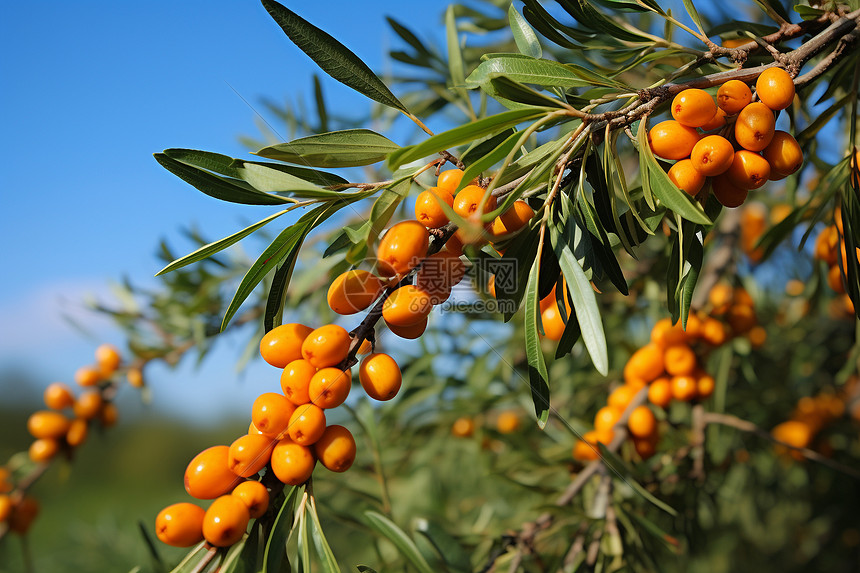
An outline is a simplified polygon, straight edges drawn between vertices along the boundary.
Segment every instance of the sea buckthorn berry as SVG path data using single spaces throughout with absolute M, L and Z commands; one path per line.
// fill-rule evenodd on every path
M 714 115 L 705 125 L 701 126 L 702 131 L 711 131 L 723 128 L 727 123 L 727 115 L 725 111 L 719 108 Z
M 731 183 L 738 187 L 746 189 L 756 189 L 764 185 L 767 181 L 770 175 L 770 164 L 762 156 L 757 153 L 744 149 L 735 152 L 732 164 L 726 173 Z
M 232 472 L 229 466 L 229 447 L 225 445 L 220 445 L 205 449 L 194 457 L 187 467 L 184 476 L 184 483 L 186 491 L 193 497 L 200 499 L 213 499 L 230 492 L 238 484 L 244 480 Z
M 452 425 L 451 431 L 454 436 L 462 438 L 469 437 L 473 435 L 475 428 L 475 423 L 471 418 L 465 417 L 459 417 Z
M 664 408 L 670 404 L 672 397 L 672 393 L 671 380 L 666 377 L 661 377 L 654 381 L 648 388 L 648 400 L 653 404 L 659 407 Z
M 730 80 L 720 86 L 717 93 L 717 103 L 720 109 L 724 110 L 729 115 L 733 115 L 739 112 L 751 102 L 752 98 L 752 93 L 748 85 L 741 81 L 737 80 Z
M 264 360 L 271 365 L 279 368 L 283 368 L 292 361 L 302 357 L 301 349 L 304 341 L 313 331 L 310 327 L 296 323 L 287 323 L 274 328 L 263 336 L 260 343 L 260 353 Z
M 763 150 L 762 154 L 771 166 L 772 173 L 771 176 L 775 174 L 787 176 L 792 174 L 799 170 L 803 162 L 803 153 L 799 145 L 792 135 L 784 131 L 778 130 L 775 134 L 769 145 Z
M 32 442 L 28 451 L 29 458 L 36 463 L 42 463 L 50 461 L 58 452 L 60 447 L 59 443 L 56 439 L 46 438 L 41 438 Z
M 95 358 L 101 374 L 106 377 L 114 373 L 118 368 L 121 362 L 121 355 L 117 348 L 110 344 L 103 344 L 98 346 L 95 352 Z
M 375 301 L 385 286 L 378 278 L 368 271 L 356 269 L 344 272 L 331 283 L 327 293 L 327 301 L 331 309 L 335 312 L 342 315 L 350 315 L 366 309 Z
M 458 237 L 456 233 L 446 241 L 445 246 L 445 250 L 450 252 L 458 257 L 463 255 L 463 245 L 462 241 Z
M 744 203 L 748 195 L 748 190 L 733 183 L 725 173 L 712 179 L 711 183 L 714 196 L 723 206 L 730 208 L 736 208 Z
M 404 285 L 390 294 L 383 304 L 382 315 L 386 322 L 398 326 L 407 326 L 419 322 L 428 316 L 433 307 L 431 295 L 420 287 L 413 285 Z
M 789 420 L 776 426 L 771 430 L 771 434 L 776 440 L 797 448 L 805 448 L 811 443 L 813 436 L 812 430 L 808 424 L 797 420 Z
M 438 228 L 448 223 L 449 219 L 441 207 L 441 203 L 446 203 L 449 207 L 453 207 L 454 197 L 452 192 L 447 190 L 436 187 L 432 187 L 420 193 L 417 197 L 414 211 L 416 220 L 428 228 Z
M 311 477 L 316 462 L 310 448 L 294 443 L 290 438 L 284 438 L 277 443 L 272 453 L 271 466 L 274 473 L 279 480 L 288 485 L 299 485 L 305 482 Z
M 314 330 L 310 333 L 301 345 L 301 356 L 317 368 L 323 368 L 333 366 L 345 360 L 348 354 L 351 341 L 349 334 L 344 328 L 338 325 L 328 324 Z
M 248 434 L 251 435 L 262 435 L 262 432 L 254 425 L 253 421 L 249 423 Z
M 656 452 L 656 447 L 660 437 L 656 434 L 643 438 L 633 438 L 634 449 L 640 457 L 641 459 L 646 460 L 653 456 Z
M 0 493 L 6 493 L 12 491 L 13 487 L 11 479 L 11 473 L 7 467 L 0 466 Z
M 684 125 L 693 128 L 700 127 L 705 124 L 713 117 L 717 110 L 717 106 L 712 97 L 706 91 L 699 89 L 693 88 L 691 89 L 686 89 L 677 94 L 673 100 L 671 110 L 672 115 L 675 120 Z
M 594 430 L 583 433 L 582 440 L 578 440 L 573 449 L 573 458 L 582 461 L 589 461 L 598 459 L 599 455 L 599 450 L 597 444 L 601 443 L 608 446 L 614 435 L 610 432 L 600 432 Z
M 133 367 L 128 370 L 126 374 L 126 378 L 130 386 L 137 388 L 141 388 L 145 385 L 145 381 L 142 370 L 136 367 Z
M 103 428 L 109 428 L 115 426 L 118 420 L 118 409 L 115 403 L 111 402 L 105 402 L 103 405 L 98 415 L 99 420 Z
M 332 425 L 327 427 L 322 437 L 313 446 L 316 455 L 322 465 L 333 472 L 344 472 L 352 466 L 356 455 L 356 443 L 350 431 L 345 427 L 338 425 Z
M 750 331 L 757 323 L 755 312 L 752 307 L 745 304 L 735 304 L 730 309 L 727 315 L 727 319 L 732 330 L 736 334 L 744 334 Z
M 242 501 L 248 509 L 250 517 L 254 519 L 258 518 L 264 515 L 269 505 L 270 496 L 268 490 L 264 484 L 259 481 L 252 480 L 248 480 L 236 486 L 231 495 Z
M 25 535 L 40 512 L 40 504 L 36 499 L 30 496 L 24 496 L 14 507 L 8 520 L 10 530 L 20 535 Z
M 738 144 L 749 151 L 761 151 L 772 141 L 775 131 L 775 120 L 772 110 L 762 103 L 756 101 L 746 106 L 738 115 L 735 125 L 735 139 Z
M 702 325 L 702 319 L 696 314 L 691 312 L 688 316 L 685 328 L 685 332 L 689 340 L 690 339 L 696 339 L 701 337 L 702 331 L 701 329 Z
M 696 169 L 692 160 L 688 158 L 677 162 L 669 169 L 668 174 L 670 180 L 680 189 L 694 197 L 700 191 L 704 184 L 706 176 Z
M 790 106 L 795 96 L 795 86 L 792 78 L 784 69 L 773 67 L 766 70 L 760 74 L 756 82 L 756 93 L 762 103 L 772 110 L 781 110 Z
M 84 387 L 93 386 L 97 385 L 98 383 L 102 381 L 102 376 L 99 370 L 92 366 L 83 366 L 76 371 L 74 377 L 77 384 Z
M 27 426 L 30 433 L 35 439 L 44 438 L 59 439 L 63 437 L 68 430 L 70 423 L 67 417 L 60 413 L 54 411 L 42 410 L 33 413 L 28 419 Z
M 562 314 L 556 305 L 552 305 L 541 311 L 541 322 L 546 338 L 555 341 L 559 341 L 563 334 L 566 325 Z
M 721 45 L 726 48 L 735 49 L 750 43 L 754 43 L 754 40 L 747 38 L 729 38 L 721 41 Z
M 280 381 L 282 390 L 284 394 L 293 404 L 298 405 L 304 404 L 310 402 L 310 397 L 308 391 L 310 381 L 317 370 L 311 363 L 303 359 L 291 361 L 285 368 L 282 373 Z
M 655 434 L 657 429 L 657 421 L 651 409 L 644 405 L 636 408 L 632 411 L 628 420 L 628 428 L 633 437 L 646 438 Z
M 228 466 L 233 473 L 241 477 L 251 477 L 263 469 L 269 461 L 275 440 L 262 434 L 246 434 L 236 439 L 229 448 L 228 455 Z
M 336 407 L 342 404 L 348 396 L 351 386 L 351 370 L 344 371 L 337 368 L 329 368 L 321 368 L 312 378 L 309 387 L 309 394 L 312 402 L 321 408 L 328 409 Z
M 842 280 L 842 276 L 839 265 L 836 265 L 829 268 L 827 276 L 827 282 L 831 289 L 838 294 L 846 293 Z
M 618 421 L 624 410 L 610 406 L 604 406 L 598 410 L 595 416 L 594 423 L 594 427 L 597 432 L 603 432 L 612 430 L 615 425 Z
M 485 189 L 476 185 L 467 185 L 455 196 L 454 200 L 453 209 L 457 214 L 465 219 L 468 219 L 476 215 L 482 204 L 481 213 L 487 213 L 496 209 L 496 198 L 491 195 L 482 203 L 485 193 Z
M 252 405 L 252 422 L 264 435 L 270 438 L 280 439 L 286 434 L 290 418 L 295 410 L 296 406 L 283 395 L 271 392 L 260 394 Z
M 88 421 L 79 418 L 72 421 L 65 437 L 67 444 L 72 447 L 78 447 L 86 441 L 88 434 Z
M 8 495 L 4 494 L 0 494 L 0 523 L 5 523 L 11 514 L 13 507 L 11 499 Z
M 322 435 L 326 426 L 326 417 L 321 407 L 311 403 L 298 406 L 291 417 L 289 425 L 289 437 L 296 443 L 301 445 L 308 446 L 317 441 Z
M 670 318 L 664 318 L 657 321 L 652 329 L 650 338 L 653 343 L 663 348 L 667 348 L 671 346 L 682 344 L 686 344 L 687 340 L 687 335 L 680 322 L 673 324 Z
M 373 345 L 370 340 L 366 339 L 361 343 L 357 352 L 357 355 L 365 355 L 370 353 L 373 349 Z
M 697 395 L 700 400 L 706 399 L 713 394 L 715 387 L 715 379 L 711 376 L 707 374 L 702 374 L 697 378 L 696 387 Z
M 496 420 L 496 428 L 499 433 L 504 434 L 508 434 L 516 432 L 521 427 L 521 417 L 515 412 L 508 410 L 509 411 L 504 411 L 499 414 Z
M 176 547 L 190 547 L 200 542 L 204 539 L 202 527 L 205 511 L 200 507 L 192 503 L 184 502 L 168 506 L 161 510 L 157 516 L 155 522 L 156 534 L 159 540 L 168 545 Z
M 728 311 L 732 304 L 734 299 L 734 290 L 729 284 L 723 282 L 715 284 L 708 294 L 708 301 L 711 306 L 711 312 L 716 315 L 721 315 Z
M 673 376 L 678 376 L 691 374 L 696 369 L 696 355 L 690 347 L 685 345 L 677 345 L 665 349 L 664 360 L 666 372 Z
M 248 508 L 242 500 L 231 495 L 224 495 L 214 500 L 205 513 L 202 524 L 202 532 L 207 542 L 216 547 L 227 547 L 233 545 L 243 538 L 250 519 L 250 514 Z
M 534 216 L 534 210 L 524 201 L 518 200 L 513 203 L 509 209 L 494 219 L 490 229 L 491 240 L 495 241 L 508 236 L 518 231 L 527 225 Z
M 722 322 L 710 317 L 703 321 L 702 333 L 702 337 L 706 342 L 712 346 L 720 346 L 726 342 L 727 338 L 726 330 Z
M 82 393 L 77 399 L 73 407 L 75 417 L 87 420 L 96 418 L 100 413 L 104 404 L 104 400 L 101 394 L 98 390 L 91 390 Z
M 47 407 L 54 410 L 61 410 L 73 406 L 75 399 L 72 390 L 65 384 L 57 382 L 49 385 L 44 392 L 44 402 Z
M 429 294 L 433 305 L 437 305 L 446 301 L 450 295 L 452 287 L 460 282 L 465 274 L 466 267 L 459 257 L 452 252 L 443 250 L 432 255 L 424 260 L 416 275 L 415 286 Z
M 359 379 L 362 386 L 367 395 L 376 400 L 385 401 L 392 399 L 397 395 L 402 383 L 402 373 L 396 361 L 388 355 L 383 353 L 376 353 L 368 356 L 361 362 L 359 370 Z
M 635 396 L 637 392 L 635 389 L 627 385 L 621 385 L 616 388 L 609 394 L 607 402 L 608 406 L 624 411 Z
M 693 400 L 697 395 L 697 381 L 695 377 L 687 375 L 676 376 L 671 379 L 671 391 L 673 399 L 680 401 L 687 402 Z
M 629 378 L 634 381 L 637 379 L 645 383 L 651 382 L 660 376 L 664 370 L 664 362 L 663 349 L 656 344 L 650 343 L 639 349 L 630 357 L 625 368 L 625 381 Z
M 394 225 L 384 234 L 379 243 L 377 250 L 377 263 L 380 274 L 386 277 L 407 274 L 425 258 L 429 245 L 429 234 L 425 226 L 416 220 L 407 220 Z
M 689 127 L 673 120 L 668 120 L 659 123 L 652 127 L 648 135 L 649 144 L 654 154 L 664 159 L 679 160 L 688 157 L 700 137 L 695 128 Z
M 450 170 L 442 171 L 437 178 L 437 187 L 453 194 L 462 179 L 464 172 L 459 169 L 452 169 Z
M 394 325 L 386 322 L 386 324 L 390 331 L 398 337 L 411 340 L 419 338 L 425 331 L 428 323 L 428 319 L 426 316 L 424 319 L 414 324 L 403 326 Z
M 733 297 L 733 304 L 738 305 L 745 305 L 751 307 L 753 307 L 755 303 L 752 297 L 746 289 L 741 286 L 734 288 L 732 295 Z
M 706 176 L 715 176 L 724 173 L 731 165 L 734 154 L 734 150 L 732 144 L 724 137 L 717 135 L 710 135 L 702 138 L 694 147 L 691 153 L 691 161 L 696 170 Z

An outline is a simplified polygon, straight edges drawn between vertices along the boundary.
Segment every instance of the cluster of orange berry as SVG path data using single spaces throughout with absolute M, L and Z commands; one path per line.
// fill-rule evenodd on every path
M 0 527 L 8 527 L 10 531 L 22 535 L 26 534 L 39 512 L 40 506 L 37 499 L 15 488 L 12 478 L 12 473 L 8 468 L 0 466 Z
M 520 429 L 522 422 L 521 416 L 516 412 L 512 410 L 506 410 L 501 412 L 496 416 L 495 425 L 496 430 L 501 434 L 512 434 Z M 452 435 L 459 438 L 465 438 L 470 437 L 474 434 L 476 427 L 476 422 L 472 417 L 464 416 L 456 419 L 452 425 L 451 430 Z
M 845 294 L 846 290 L 843 280 L 843 275 L 847 276 L 847 252 L 844 237 L 844 232 L 841 214 L 841 209 L 837 207 L 834 216 L 835 223 L 824 228 L 818 236 L 814 248 L 814 258 L 822 261 L 828 266 L 827 281 L 831 289 L 838 294 Z M 849 297 L 845 295 L 845 304 L 853 315 L 853 305 Z M 860 249 L 855 255 L 860 263 Z
M 843 415 L 845 411 L 845 403 L 843 399 L 831 393 L 822 393 L 812 397 L 804 397 L 800 399 L 790 419 L 777 425 L 771 430 L 771 434 L 776 440 L 797 448 L 807 448 L 813 441 L 816 435 L 835 420 Z M 780 453 L 788 454 L 797 459 L 802 459 L 802 454 L 781 446 L 777 448 Z
M 185 502 L 167 506 L 156 518 L 156 535 L 167 544 L 184 547 L 206 540 L 213 546 L 224 547 L 232 545 L 242 538 L 250 520 L 262 516 L 269 507 L 269 490 L 260 480 L 260 473 L 265 469 L 286 485 L 300 485 L 310 478 L 317 462 L 333 472 L 344 472 L 353 464 L 356 453 L 356 443 L 350 431 L 341 425 L 327 425 L 325 410 L 341 406 L 351 390 L 352 378 L 350 369 L 345 367 L 353 339 L 342 326 L 330 324 L 314 329 L 298 323 L 290 323 L 273 328 L 261 339 L 260 352 L 265 361 L 282 370 L 280 381 L 282 393 L 272 392 L 263 393 L 254 401 L 248 433 L 238 438 L 230 445 L 213 446 L 198 454 L 187 467 L 184 478 L 185 489 L 195 499 L 215 499 L 206 511 L 192 503 Z M 389 400 L 398 393 L 403 377 L 396 362 L 387 354 L 371 353 L 360 362 L 359 379 L 367 394 L 377 400 Z M 371 350 L 369 343 L 365 353 Z
M 749 190 L 761 188 L 768 180 L 779 180 L 798 171 L 803 163 L 803 153 L 798 143 L 789 133 L 775 129 L 775 113 L 790 106 L 796 92 L 791 76 L 781 68 L 772 67 L 761 73 L 756 82 L 756 95 L 759 101 L 753 102 L 753 95 L 748 85 L 740 80 L 729 80 L 719 87 L 715 101 L 706 91 L 694 88 L 681 91 L 672 101 L 671 112 L 674 119 L 659 123 L 650 130 L 648 140 L 653 153 L 662 158 L 676 161 L 669 170 L 668 176 L 676 186 L 693 196 L 697 195 L 705 185 L 707 178 L 711 178 L 711 188 L 718 201 L 726 207 L 737 207 L 745 201 Z
M 614 436 L 614 429 L 620 418 L 637 393 L 647 385 L 648 402 L 665 410 L 673 400 L 683 402 L 708 399 L 715 389 L 715 379 L 703 369 L 701 357 L 710 349 L 725 344 L 731 336 L 747 335 L 755 347 L 765 342 L 766 333 L 762 327 L 758 326 L 752 299 L 747 291 L 740 287 L 734 289 L 726 284 L 717 284 L 709 294 L 710 313 L 689 313 L 686 329 L 667 318 L 659 320 L 652 329 L 649 343 L 634 351 L 623 369 L 624 384 L 614 389 L 609 395 L 607 405 L 598 410 L 594 422 L 594 430 L 585 433 L 573 448 L 573 457 L 578 460 L 592 460 L 598 458 L 597 443 L 609 444 Z M 657 419 L 648 405 L 641 405 L 632 411 L 627 421 L 628 433 L 640 458 L 646 459 L 654 454 L 659 438 Z

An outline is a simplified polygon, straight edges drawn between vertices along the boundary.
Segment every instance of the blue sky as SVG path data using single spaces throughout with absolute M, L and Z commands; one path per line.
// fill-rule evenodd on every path
M 101 339 L 123 343 L 117 332 L 82 308 L 81 302 L 89 293 L 109 300 L 108 283 L 127 276 L 137 283 L 156 283 L 152 277 L 161 265 L 154 255 L 158 241 L 165 237 L 182 252 L 190 246 L 180 238 L 179 227 L 194 224 L 212 238 L 225 235 L 268 213 L 216 201 L 193 189 L 157 165 L 151 154 L 168 147 L 199 148 L 241 157 L 247 151 L 236 141 L 239 134 L 255 134 L 255 113 L 241 98 L 258 107 L 260 98 L 282 99 L 308 93 L 316 66 L 291 44 L 258 2 L 201 1 L 133 3 L 84 0 L 80 2 L 9 3 L 0 22 L 0 108 L 4 136 L 0 141 L 5 168 L 0 171 L 0 239 L 4 246 L 0 251 L 4 280 L 0 282 L 0 371 L 11 367 L 28 372 L 37 382 L 38 390 L 54 379 L 70 381 L 75 368 L 92 360 L 92 350 Z M 345 43 L 377 70 L 388 46 L 395 41 L 383 18 L 388 14 L 426 35 L 438 33 L 444 4 L 386 0 L 367 4 L 338 1 L 286 4 Z M 193 417 L 205 419 L 226 403 L 252 403 L 254 392 L 238 392 L 232 365 L 238 351 L 227 348 L 197 372 L 188 365 L 175 374 L 154 371 L 155 408 L 173 409 L 193 396 L 197 400 Z M 323 81 L 330 107 L 366 107 L 365 99 L 326 77 Z M 243 377 L 248 380 L 267 376 L 253 387 L 270 389 L 278 377 L 259 363 Z M 86 338 L 63 321 L 61 312 L 79 319 L 95 330 L 96 339 Z M 28 391 L 20 388 L 7 395 L 13 400 Z M 202 383 L 207 397 L 200 403 Z

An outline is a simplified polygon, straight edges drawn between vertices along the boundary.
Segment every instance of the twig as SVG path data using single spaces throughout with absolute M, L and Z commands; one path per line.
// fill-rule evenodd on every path
M 705 476 L 704 471 L 704 453 L 705 433 L 704 408 L 701 403 L 696 403 L 692 409 L 692 422 L 691 451 L 693 459 L 693 468 L 690 474 L 690 477 L 701 482 L 703 481 Z
M 199 563 L 192 569 L 190 573 L 201 573 L 210 565 L 212 561 L 218 553 L 218 547 L 211 546 L 207 543 L 206 545 L 207 549 L 207 553 Z

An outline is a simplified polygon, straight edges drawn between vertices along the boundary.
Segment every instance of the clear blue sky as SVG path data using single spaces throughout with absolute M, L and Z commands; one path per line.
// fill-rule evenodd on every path
M 79 303 L 88 292 L 109 300 L 108 282 L 126 276 L 139 283 L 152 283 L 160 265 L 154 254 L 158 240 L 165 237 L 186 250 L 177 229 L 194 223 L 210 237 L 226 235 L 267 212 L 220 202 L 201 194 L 161 168 L 151 154 L 168 147 L 201 148 L 239 157 L 247 152 L 235 139 L 241 134 L 255 134 L 255 115 L 230 86 L 255 106 L 264 95 L 277 100 L 308 92 L 315 65 L 291 44 L 258 2 L 199 1 L 131 3 L 82 0 L 78 2 L 7 2 L 0 24 L 0 110 L 3 134 L 0 149 L 5 165 L 0 171 L 0 265 L 0 371 L 11 366 L 28 371 L 42 387 L 54 379 L 70 381 L 75 368 L 90 361 L 95 344 L 62 321 L 61 311 L 91 323 L 100 339 L 123 342 L 107 323 L 95 323 Z M 368 4 L 330 0 L 286 4 L 345 43 L 377 70 L 382 64 L 386 48 L 395 41 L 384 20 L 385 14 L 410 23 L 419 34 L 438 34 L 444 3 L 383 0 Z M 189 367 L 153 381 L 156 407 L 166 408 L 211 391 L 211 407 L 247 395 L 249 405 L 255 393 L 238 391 L 231 367 L 238 351 L 227 348 L 197 374 Z M 326 77 L 324 86 L 331 106 L 366 106 L 366 100 Z M 266 375 L 265 389 L 278 382 L 270 370 L 253 369 L 244 378 Z M 204 403 L 198 403 L 199 417 L 216 414 Z M 12 389 L 11 400 L 27 389 Z

